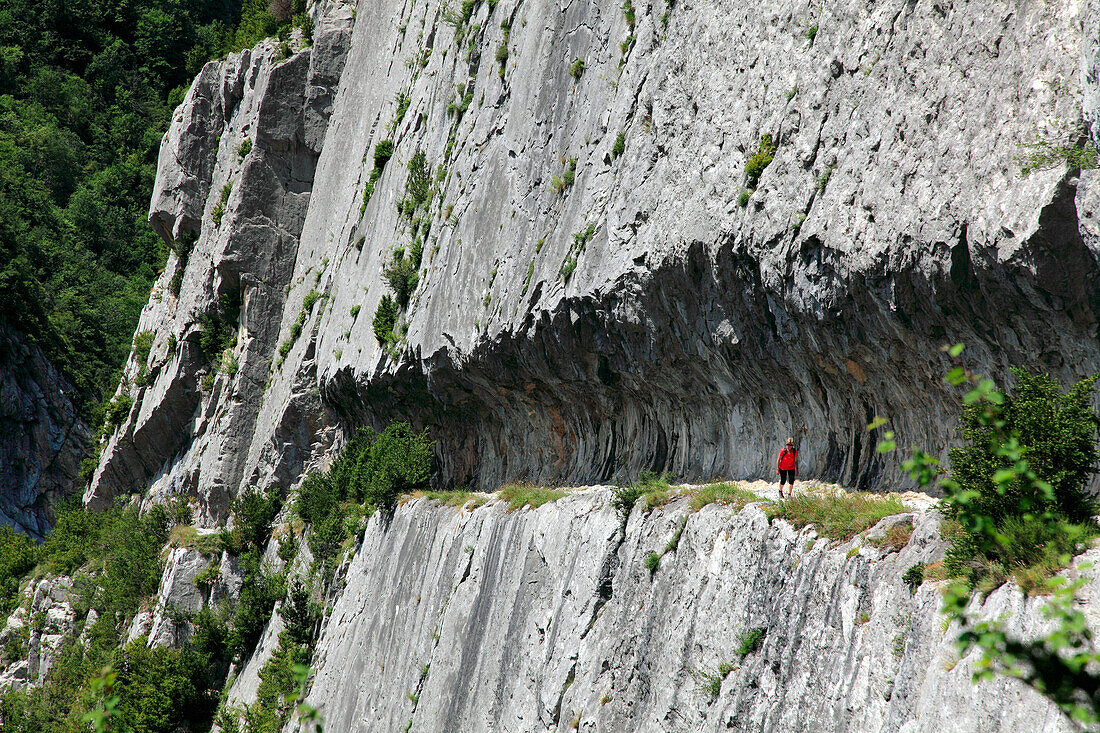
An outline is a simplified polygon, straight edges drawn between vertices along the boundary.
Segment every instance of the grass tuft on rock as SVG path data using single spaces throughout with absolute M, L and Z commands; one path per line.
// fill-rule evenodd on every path
M 846 541 L 872 527 L 885 517 L 904 513 L 908 510 L 901 501 L 895 498 L 862 493 L 843 493 L 826 496 L 798 495 L 779 503 L 769 506 L 767 510 L 770 518 L 785 520 L 797 529 L 813 524 L 819 535 L 837 541 Z
M 486 494 L 461 490 L 445 491 L 414 492 L 412 496 L 423 496 L 432 501 L 446 506 L 459 507 L 464 507 L 472 502 L 476 508 L 482 506 L 488 502 L 489 498 Z
M 508 502 L 512 511 L 528 507 L 535 509 L 547 503 L 552 502 L 564 497 L 568 492 L 558 489 L 554 489 L 527 483 L 520 483 L 506 485 L 500 489 L 501 498 Z
M 888 552 L 898 552 L 906 546 L 911 538 L 914 531 L 914 527 L 911 521 L 906 521 L 897 523 L 888 528 L 882 537 L 868 538 L 867 543 L 875 547 L 886 550 Z
M 750 503 L 764 501 L 759 496 L 742 488 L 736 484 L 728 482 L 720 482 L 699 487 L 692 489 L 688 492 L 691 497 L 690 507 L 691 511 L 698 511 L 708 504 L 715 503 L 731 506 L 738 511 Z

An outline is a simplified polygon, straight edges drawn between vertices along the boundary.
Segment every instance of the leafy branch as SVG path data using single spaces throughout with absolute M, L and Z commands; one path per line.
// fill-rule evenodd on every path
M 971 612 L 972 586 L 958 579 L 951 584 L 944 598 L 943 612 L 958 625 L 957 649 L 961 657 L 977 649 L 981 654 L 972 677 L 976 683 L 999 674 L 1017 678 L 1054 702 L 1069 718 L 1091 727 L 1100 724 L 1100 654 L 1094 651 L 1093 636 L 1084 615 L 1076 605 L 1076 593 L 1085 580 L 1068 581 L 1063 577 L 1054 577 L 1046 585 L 1053 590 L 1052 600 L 1043 608 L 1043 614 L 1055 624 L 1052 632 L 1028 642 L 1008 634 L 1001 619 L 980 620 Z M 944 379 L 955 387 L 969 387 L 962 399 L 988 439 L 988 452 L 997 459 L 991 479 L 994 490 L 1015 515 L 1030 523 L 1039 523 L 1052 532 L 1065 532 L 1067 524 L 1051 510 L 1057 499 L 1051 483 L 1039 477 L 1027 458 L 1027 451 L 1005 417 L 1006 397 L 992 380 L 971 372 L 957 362 L 964 348 L 961 344 L 943 348 L 956 363 Z M 945 510 L 954 516 L 982 551 L 995 551 L 1006 546 L 1010 540 L 982 501 L 982 493 L 945 474 L 938 459 L 916 448 L 901 466 L 923 489 L 936 484 L 943 490 Z M 895 435 L 887 431 L 877 450 L 886 454 L 896 448 Z M 878 418 L 867 427 L 873 429 L 883 426 L 887 421 Z M 1067 552 L 1060 559 L 1065 566 L 1073 559 Z M 1090 392 L 1092 380 L 1086 380 Z

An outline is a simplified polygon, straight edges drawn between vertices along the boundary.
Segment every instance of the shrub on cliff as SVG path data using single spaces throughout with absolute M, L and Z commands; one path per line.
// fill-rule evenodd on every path
M 273 520 L 282 506 L 282 501 L 277 495 L 267 496 L 259 490 L 250 489 L 243 492 L 234 499 L 230 507 L 234 518 L 234 529 L 223 533 L 223 544 L 228 551 L 238 555 L 251 550 L 261 551 L 270 536 Z
M 242 586 L 239 600 L 235 610 L 227 642 L 228 650 L 238 662 L 244 662 L 251 656 L 272 614 L 275 605 L 285 594 L 285 576 L 268 572 L 262 569 L 257 555 L 250 553 L 244 557 L 245 573 L 245 581 Z
M 431 442 L 426 431 L 416 434 L 407 423 L 399 422 L 390 425 L 380 433 L 367 429 L 358 431 L 331 469 L 330 476 L 336 495 L 340 498 L 360 502 L 370 507 L 391 510 L 403 493 L 427 488 L 432 464 Z
M 0 527 L 0 616 L 6 616 L 11 610 L 13 601 L 18 594 L 20 578 L 35 566 L 37 557 L 36 547 L 28 537 L 15 531 L 11 527 L 4 525 Z
M 1017 384 L 1011 393 L 1001 396 L 996 425 L 988 419 L 986 404 L 975 400 L 963 407 L 961 434 L 967 444 L 950 451 L 952 479 L 956 488 L 945 507 L 946 516 L 958 520 L 964 529 L 946 556 L 946 566 L 953 574 L 968 576 L 972 583 L 1000 584 L 1010 572 L 1025 586 L 1032 586 L 1036 580 L 1029 568 L 1048 576 L 1064 565 L 1063 559 L 1077 554 L 1086 541 L 1100 532 L 1092 518 L 1099 509 L 1083 488 L 1098 459 L 1096 439 L 1098 420 L 1091 407 L 1095 376 L 1082 380 L 1064 392 L 1050 376 L 1013 369 Z M 1024 460 L 1034 476 L 1014 469 Z M 1008 446 L 996 437 L 1008 434 Z
M 1097 376 L 1081 380 L 1064 393 L 1056 381 L 1045 375 L 1013 369 L 1017 386 L 1005 396 L 1001 411 L 1005 431 L 1016 436 L 1024 456 L 1038 477 L 1050 485 L 1050 496 L 1029 487 L 1019 477 L 998 483 L 998 472 L 1013 465 L 1009 457 L 995 454 L 991 445 L 993 429 L 981 421 L 981 404 L 964 405 L 961 420 L 961 434 L 967 445 L 950 450 L 952 475 L 962 489 L 974 493 L 968 511 L 981 512 L 997 522 L 1029 512 L 1049 511 L 1069 521 L 1083 521 L 1097 513 L 1096 503 L 1084 492 L 1084 486 L 1098 459 L 1096 435 L 1100 418 L 1092 412 L 1092 395 Z M 956 517 L 963 508 L 949 504 L 949 514 Z
M 771 134 L 762 134 L 759 147 L 746 163 L 746 188 L 751 189 L 756 189 L 760 177 L 767 166 L 773 161 L 777 148 Z
M 380 345 L 387 343 L 392 337 L 397 318 L 397 309 L 393 298 L 388 294 L 384 294 L 379 303 L 372 322 L 374 332 L 377 340 Z
M 416 434 L 406 422 L 392 424 L 380 433 L 361 428 L 341 452 L 328 472 L 316 472 L 307 477 L 300 488 L 296 508 L 300 517 L 310 525 L 309 545 L 316 561 L 327 573 L 331 571 L 344 543 L 361 520 L 361 515 L 379 509 L 391 511 L 402 494 L 427 488 L 432 466 L 432 445 L 426 430 Z
M 404 248 L 399 248 L 394 250 L 391 260 L 385 267 L 383 273 L 392 290 L 396 304 L 403 309 L 408 307 L 411 297 L 419 283 L 418 264 L 413 257 L 406 257 Z
M 956 467 L 951 477 L 943 477 L 938 460 L 917 448 L 902 467 L 922 488 L 935 484 L 944 492 L 945 512 L 955 518 L 960 536 L 944 564 L 964 578 L 946 589 L 943 610 L 958 630 L 957 647 L 960 659 L 975 650 L 981 654 L 973 666 L 975 682 L 991 678 L 998 673 L 1018 679 L 1053 701 L 1068 717 L 1087 726 L 1100 724 L 1100 676 L 1095 672 L 1100 656 L 1094 650 L 1093 634 L 1076 598 L 1076 591 L 1087 582 L 1087 575 L 1073 579 L 1062 576 L 1045 579 L 1072 560 L 1072 556 L 1089 546 L 1082 540 L 1098 531 L 1091 517 L 1077 524 L 1067 518 L 1090 512 L 1091 506 L 1078 504 L 1081 479 L 1095 457 L 1095 419 L 1089 407 L 1094 379 L 1086 379 L 1065 393 L 1049 378 L 1017 372 L 1018 390 L 1007 397 L 993 381 L 958 366 L 946 375 L 949 384 L 966 387 L 963 428 L 970 445 L 953 455 L 962 463 L 978 462 L 989 474 Z M 1003 619 L 977 618 L 972 601 L 975 585 L 991 589 L 990 576 L 999 583 L 1010 568 L 997 561 L 996 556 L 1016 563 L 1014 575 L 1026 592 L 1029 584 L 1053 597 L 1041 611 L 1054 629 L 1025 640 L 1010 632 Z M 877 448 L 881 454 L 895 449 L 894 433 L 887 432 Z M 1026 568 L 1029 552 L 1041 552 L 1041 562 Z M 964 348 L 960 344 L 943 349 L 956 360 Z M 918 573 L 911 567 L 906 582 L 918 581 Z M 868 428 L 876 428 L 885 421 L 875 419 Z M 1068 443 L 1068 447 L 1054 444 L 1058 440 Z

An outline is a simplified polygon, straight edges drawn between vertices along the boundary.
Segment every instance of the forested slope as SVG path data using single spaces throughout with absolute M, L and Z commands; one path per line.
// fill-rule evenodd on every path
M 0 381 L 5 385 L 0 420 L 0 517 L 36 534 L 42 531 L 49 505 L 78 487 L 77 465 L 88 450 L 88 431 L 103 423 L 105 400 L 115 389 L 132 342 L 137 319 L 169 251 L 148 225 L 146 213 L 160 144 L 173 108 L 181 101 L 192 79 L 206 61 L 290 28 L 292 4 L 220 0 L 149 0 L 49 2 L 14 0 L 0 6 L 0 334 Z M 82 473 L 87 478 L 94 456 Z

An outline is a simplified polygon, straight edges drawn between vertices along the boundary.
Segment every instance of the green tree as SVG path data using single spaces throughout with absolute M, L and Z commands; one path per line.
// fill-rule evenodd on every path
M 1004 530 L 1023 521 L 1040 527 L 1038 535 L 1054 539 L 1071 549 L 1059 558 L 1063 565 L 1085 546 L 1078 542 L 1077 527 L 1059 514 L 1066 500 L 1079 496 L 1082 486 L 1071 483 L 1067 477 L 1076 475 L 1082 482 L 1092 464 L 1076 465 L 1082 457 L 1095 456 L 1095 435 L 1083 429 L 1082 396 L 1091 393 L 1093 379 L 1085 380 L 1064 393 L 1044 377 L 1018 375 L 1018 389 L 1010 398 L 998 389 L 993 381 L 956 366 L 946 377 L 954 386 L 966 385 L 964 426 L 984 448 L 978 454 L 964 453 L 959 457 L 982 464 L 989 474 L 965 466 L 959 476 L 943 478 L 938 460 L 917 448 L 902 466 L 924 488 L 938 483 L 944 494 L 946 513 L 957 518 L 965 529 L 966 548 L 985 555 L 1010 541 Z M 1075 605 L 1075 592 L 1084 580 L 1069 583 L 1062 577 L 1054 577 L 1046 585 L 1054 597 L 1042 611 L 1053 622 L 1054 630 L 1025 641 L 1008 632 L 1002 619 L 979 619 L 972 604 L 973 586 L 969 581 L 953 582 L 945 596 L 943 610 L 958 626 L 957 647 L 960 658 L 977 649 L 981 655 L 972 679 L 976 682 L 998 673 L 1019 679 L 1056 703 L 1067 716 L 1086 725 L 1100 724 L 1100 654 L 1092 651 L 1093 635 L 1082 612 Z M 1075 447 L 1055 448 L 1044 430 L 1053 430 Z M 895 448 L 893 432 L 886 433 L 878 451 L 887 453 Z M 948 349 L 954 359 L 962 353 L 961 344 Z M 1062 483 L 1059 488 L 1039 475 L 1039 471 Z M 1088 434 L 1091 446 L 1078 442 L 1081 434 Z M 1036 461 L 1038 470 L 1029 462 L 1029 451 Z M 870 427 L 878 427 L 883 421 L 876 420 Z

